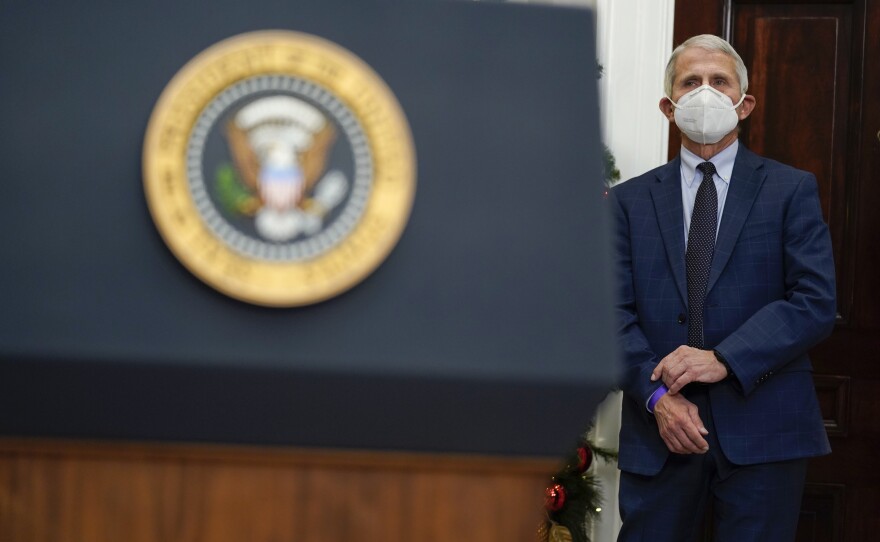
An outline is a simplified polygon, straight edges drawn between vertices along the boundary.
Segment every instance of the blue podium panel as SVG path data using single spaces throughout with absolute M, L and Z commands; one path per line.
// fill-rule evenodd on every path
M 142 4 L 98 3 L 88 9 L 58 0 L 49 5 L 5 3 L 0 18 L 0 156 L 6 205 L 0 214 L 2 265 L 0 272 L 0 434 L 271 443 L 295 445 L 543 455 L 560 453 L 577 437 L 613 380 L 614 348 L 606 213 L 601 174 L 592 14 L 586 10 L 462 2 L 218 1 L 210 3 L 163 0 Z M 291 30 L 320 37 L 354 53 L 382 78 L 399 102 L 412 131 L 417 167 L 415 199 L 407 226 L 390 256 L 364 281 L 337 297 L 304 308 L 264 308 L 226 297 L 197 279 L 169 251 L 153 224 L 144 195 L 140 158 L 147 122 L 160 94 L 177 71 L 201 51 L 231 36 L 259 30 Z

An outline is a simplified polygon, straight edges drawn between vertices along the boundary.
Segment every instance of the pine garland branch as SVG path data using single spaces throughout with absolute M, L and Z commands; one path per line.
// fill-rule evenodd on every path
M 591 468 L 596 458 L 604 462 L 615 462 L 618 455 L 616 450 L 595 446 L 586 433 L 581 439 L 577 451 L 569 457 L 565 464 L 552 479 L 550 485 L 546 490 L 546 517 L 538 532 L 540 542 L 556 542 L 564 540 L 574 542 L 591 542 L 588 535 L 589 529 L 599 516 L 603 496 L 600 483 Z

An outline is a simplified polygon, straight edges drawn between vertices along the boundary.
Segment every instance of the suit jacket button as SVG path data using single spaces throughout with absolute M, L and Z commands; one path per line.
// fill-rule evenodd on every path
M 682 325 L 686 323 L 686 316 L 682 313 L 678 315 L 678 320 L 677 318 L 678 323 Z

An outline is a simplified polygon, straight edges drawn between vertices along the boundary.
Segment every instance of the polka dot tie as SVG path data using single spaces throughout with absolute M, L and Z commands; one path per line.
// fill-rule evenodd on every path
M 686 254 L 687 289 L 688 297 L 688 345 L 697 348 L 704 348 L 703 329 L 703 313 L 706 289 L 714 250 L 717 224 L 717 192 L 713 178 L 717 168 L 710 162 L 703 162 L 696 167 L 704 175 L 697 192 L 688 235 L 688 244 Z

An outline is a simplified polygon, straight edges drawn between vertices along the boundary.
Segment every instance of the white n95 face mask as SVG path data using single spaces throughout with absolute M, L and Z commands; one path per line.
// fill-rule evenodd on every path
M 708 85 L 704 85 L 682 96 L 677 103 L 669 98 L 675 108 L 674 116 L 676 124 L 687 137 L 696 143 L 703 144 L 715 144 L 738 125 L 739 119 L 735 109 L 744 101 L 745 93 L 735 106 L 729 97 Z

